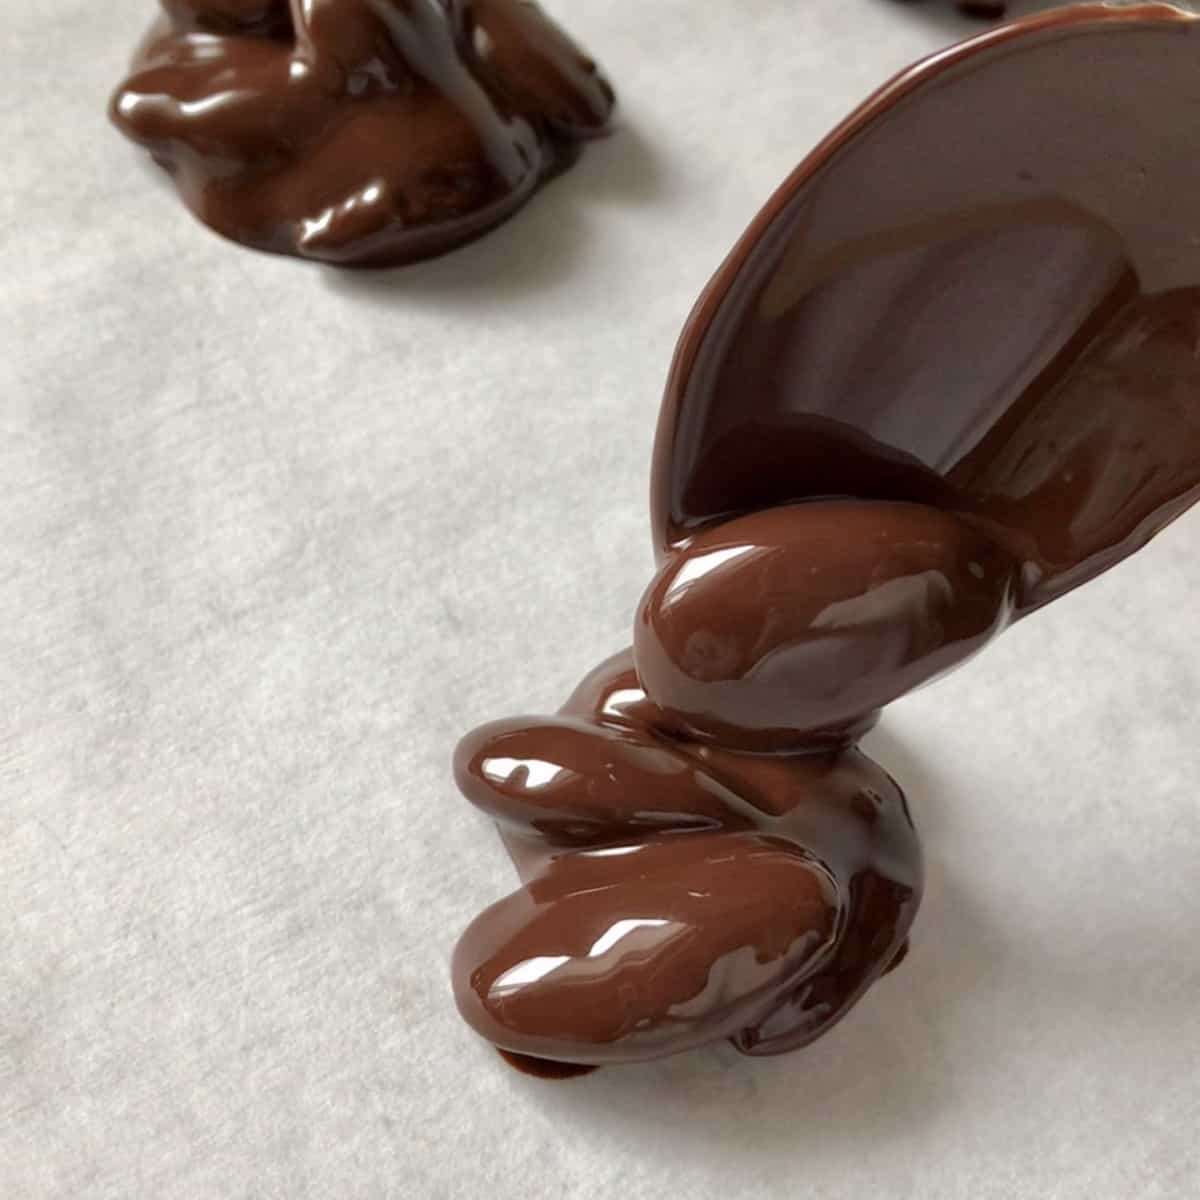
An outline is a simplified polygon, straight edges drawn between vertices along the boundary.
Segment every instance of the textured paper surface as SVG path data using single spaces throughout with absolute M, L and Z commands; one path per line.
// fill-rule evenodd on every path
M 456 736 L 481 720 L 554 706 L 599 658 L 623 644 L 650 565 L 646 472 L 659 394 L 676 334 L 701 285 L 773 187 L 828 128 L 890 72 L 972 27 L 937 6 L 868 0 L 559 0 L 551 7 L 608 68 L 623 99 L 622 127 L 501 231 L 450 258 L 397 273 L 351 277 L 230 247 L 198 226 L 140 157 L 103 123 L 103 103 L 153 5 L 139 0 L 0 2 L 5 64 L 0 113 L 7 174 L 0 195 L 0 1191 L 13 1200 L 350 1198 L 965 1197 L 1192 1197 L 1200 1193 L 1200 753 L 1200 513 L 1182 520 L 1139 557 L 1018 629 L 956 677 L 894 707 L 870 748 L 907 788 L 927 846 L 929 886 L 910 958 L 829 1037 L 803 1054 L 755 1063 L 722 1048 L 552 1086 L 514 1075 L 457 1020 L 446 965 L 458 929 L 515 882 L 496 838 L 453 789 L 447 764 Z

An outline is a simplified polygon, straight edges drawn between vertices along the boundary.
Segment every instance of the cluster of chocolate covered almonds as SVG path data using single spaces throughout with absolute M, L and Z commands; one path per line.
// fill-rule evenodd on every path
M 639 605 L 631 648 L 591 674 L 557 716 L 517 718 L 482 727 L 461 742 L 454 765 L 463 794 L 496 820 L 523 885 L 472 923 L 454 953 L 455 996 L 466 1021 L 505 1052 L 549 1072 L 662 1056 L 721 1038 L 752 1055 L 795 1049 L 828 1029 L 903 955 L 923 886 L 920 847 L 900 788 L 856 746 L 884 706 L 967 660 L 1008 625 L 1114 565 L 1200 497 L 1200 250 L 1192 233 L 1200 172 L 1187 122 L 1154 122 L 1173 105 L 1200 103 L 1200 21 L 1171 6 L 1117 9 L 1093 4 L 1018 23 L 931 59 L 894 80 L 826 140 L 769 202 L 700 299 L 680 341 L 660 418 L 652 492 L 659 570 Z M 1149 177 L 1157 189 L 1152 207 L 1136 183 Z M 1136 179 L 1110 164 L 1137 160 Z
M 543 181 L 572 160 L 580 142 L 606 129 L 614 93 L 593 64 L 535 4 L 513 0 L 164 0 L 165 14 L 149 33 L 110 108 L 119 129 L 154 154 L 195 214 L 218 233 L 257 248 L 345 265 L 391 265 L 435 255 L 478 236 L 513 214 Z

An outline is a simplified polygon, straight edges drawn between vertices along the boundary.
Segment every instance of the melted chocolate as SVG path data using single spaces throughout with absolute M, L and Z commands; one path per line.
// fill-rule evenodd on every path
M 1200 339 L 1200 241 L 1194 217 L 1200 166 L 1180 102 L 1200 96 L 1195 70 L 1200 48 L 1194 16 L 1163 5 L 1118 10 L 1089 4 L 1021 21 L 939 55 L 885 87 L 822 145 L 776 193 L 712 281 L 681 338 L 661 413 L 653 479 L 654 528 L 660 555 L 734 513 L 838 494 L 921 503 L 952 511 L 988 533 L 1022 563 L 1016 606 L 1024 612 L 1091 578 L 1130 553 L 1200 496 L 1197 344 Z
M 573 160 L 580 141 L 605 130 L 614 95 L 591 61 L 529 0 L 286 0 L 162 0 L 165 12 L 136 54 L 133 74 L 116 90 L 110 111 L 115 124 L 166 168 L 191 211 L 218 233 L 259 249 L 346 265 L 391 265 L 436 255 L 478 236 L 512 215 L 540 183 Z
M 458 1006 L 472 1026 L 499 1046 L 543 1058 L 595 1064 L 645 1059 L 728 1037 L 746 1053 L 770 1053 L 807 1042 L 833 1023 L 900 953 L 922 889 L 920 851 L 901 791 L 885 772 L 852 746 L 820 754 L 750 755 L 658 735 L 659 713 L 640 686 L 628 651 L 594 672 L 557 717 L 499 722 L 467 735 L 456 753 L 456 777 L 465 794 L 497 820 L 526 885 L 484 913 L 463 935 L 453 957 Z
M 1200 102 L 1200 19 L 1168 6 L 1076 8 L 1014 24 L 936 56 L 891 82 L 830 137 L 782 186 L 714 278 L 685 327 L 665 395 L 655 453 L 652 520 L 660 566 L 638 609 L 633 648 L 591 673 L 557 716 L 498 721 L 465 737 L 454 760 L 461 791 L 496 820 L 524 886 L 476 918 L 454 952 L 457 1005 L 475 1030 L 505 1050 L 579 1065 L 647 1059 L 723 1037 L 752 1055 L 796 1048 L 831 1027 L 872 983 L 902 960 L 921 892 L 921 853 L 900 788 L 854 744 L 885 704 L 965 660 L 1009 624 L 1123 559 L 1200 497 L 1200 168 L 1188 115 Z

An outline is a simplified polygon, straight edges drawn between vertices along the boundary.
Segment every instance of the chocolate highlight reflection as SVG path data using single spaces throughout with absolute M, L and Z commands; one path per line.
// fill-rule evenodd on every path
M 558 716 L 505 720 L 470 733 L 456 751 L 456 778 L 465 795 L 496 820 L 524 885 L 471 924 L 454 955 L 455 999 L 470 1025 L 504 1051 L 560 1063 L 599 1064 L 653 1058 L 726 1037 L 748 1055 L 799 1048 L 833 1025 L 903 953 L 922 889 L 921 851 L 900 788 L 854 744 L 887 703 L 966 660 L 1006 626 L 1121 561 L 1200 497 L 1200 160 L 1190 114 L 1200 105 L 1200 21 L 1176 8 L 1089 5 L 1006 26 L 925 61 L 884 88 L 817 149 L 772 198 L 701 297 L 680 340 L 660 416 L 652 484 L 652 520 L 660 568 L 641 604 L 632 647 L 587 677 Z
M 188 207 L 219 234 L 257 248 L 343 265 L 393 265 L 439 254 L 484 233 L 511 215 L 546 179 L 573 161 L 581 141 L 604 131 L 613 106 L 613 92 L 589 58 L 530 0 L 161 0 L 165 12 L 137 52 L 133 73 L 113 96 L 109 114 L 122 132 L 146 148 L 171 175 Z

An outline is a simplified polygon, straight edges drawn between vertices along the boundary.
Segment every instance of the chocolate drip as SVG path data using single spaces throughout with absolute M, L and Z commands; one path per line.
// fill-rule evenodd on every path
M 886 704 L 966 660 L 1011 623 L 1124 558 L 1200 497 L 1200 168 L 1188 115 L 1200 101 L 1200 20 L 1173 7 L 1119 8 L 1088 6 L 1020 22 L 933 58 L 888 85 L 823 144 L 770 201 L 700 299 L 679 344 L 660 419 L 653 480 L 653 524 L 660 566 L 639 607 L 632 647 L 585 678 L 558 716 L 501 721 L 466 736 L 456 753 L 456 778 L 464 794 L 497 821 L 523 886 L 476 918 L 453 958 L 456 1001 L 470 1025 L 505 1051 L 585 1066 L 655 1057 L 724 1037 L 749 1055 L 801 1047 L 839 1020 L 873 982 L 902 961 L 921 892 L 921 852 L 900 788 L 854 744 Z
M 580 140 L 604 131 L 614 94 L 592 63 L 536 5 L 522 0 L 266 0 L 162 0 L 165 13 L 136 54 L 133 74 L 119 87 L 111 103 L 111 118 L 126 135 L 145 147 L 172 176 L 183 199 L 200 219 L 224 236 L 257 248 L 345 265 L 391 265 L 436 255 L 480 235 L 511 215 L 544 180 L 573 160 Z

